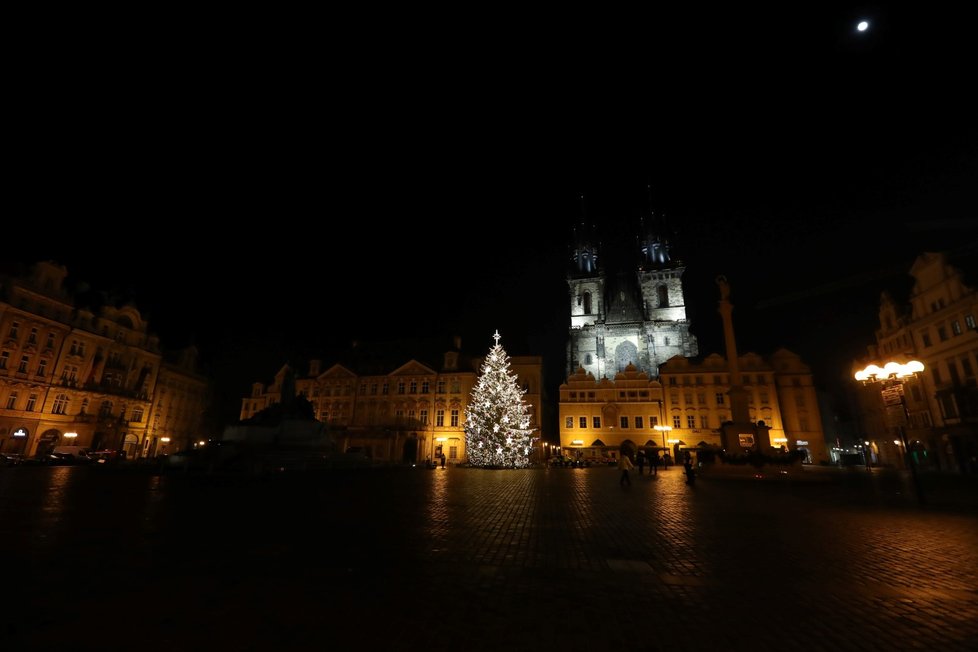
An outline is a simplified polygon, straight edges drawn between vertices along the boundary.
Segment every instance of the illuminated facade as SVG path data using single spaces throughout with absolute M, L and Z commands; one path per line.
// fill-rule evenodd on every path
M 459 349 L 460 343 L 457 337 L 454 346 L 440 356 L 422 355 L 398 363 L 395 356 L 351 356 L 350 361 L 338 362 L 324 369 L 320 360 L 311 360 L 307 374 L 295 378 L 295 394 L 304 396 L 313 404 L 316 418 L 328 426 L 341 452 L 352 450 L 362 451 L 375 461 L 393 463 L 434 461 L 445 455 L 447 465 L 465 462 L 465 407 L 478 376 L 482 359 L 465 357 Z M 511 356 L 510 367 L 527 393 L 523 396 L 531 408 L 531 425 L 539 435 L 541 426 L 542 358 L 533 356 Z M 281 400 L 283 386 L 288 385 L 289 367 L 283 366 L 270 385 L 253 383 L 251 395 L 242 400 L 241 420 L 245 420 Z
M 126 449 L 129 458 L 147 452 L 146 441 L 154 436 L 149 427 L 157 387 L 165 366 L 158 340 L 134 306 L 103 306 L 97 314 L 74 302 L 65 288 L 66 269 L 54 263 L 36 263 L 27 277 L 4 278 L 0 290 L 0 451 L 31 456 L 44 454 L 56 446 L 70 444 L 99 449 Z
M 567 353 L 568 376 L 580 367 L 597 378 L 612 377 L 631 365 L 652 377 L 658 376 L 658 367 L 674 356 L 694 357 L 698 352 L 698 342 L 690 332 L 686 314 L 683 281 L 685 266 L 671 257 L 669 241 L 661 234 L 662 225 L 653 223 L 656 228 L 644 228 L 638 244 L 632 253 L 639 261 L 634 271 L 612 274 L 606 273 L 604 265 L 599 263 L 599 252 L 596 236 L 583 225 L 576 234 L 568 277 L 571 322 Z
M 904 382 L 905 415 L 884 409 L 879 386 L 867 385 L 859 390 L 862 439 L 868 443 L 872 463 L 900 468 L 904 466 L 904 453 L 896 428 L 903 420 L 909 447 L 920 468 L 957 472 L 978 473 L 978 317 L 978 291 L 967 284 L 960 263 L 967 266 L 968 260 L 955 261 L 948 253 L 928 253 L 918 256 L 909 272 L 914 281 L 908 305 L 898 303 L 888 292 L 882 294 L 879 313 L 880 324 L 866 360 L 858 361 L 856 366 L 887 359 L 902 361 L 914 359 L 924 363 L 925 372 Z
M 147 436 L 140 440 L 140 456 L 147 457 L 193 448 L 195 444 L 206 440 L 202 425 L 203 416 L 211 401 L 209 380 L 198 372 L 197 358 L 198 350 L 192 346 L 175 352 L 174 356 L 166 355 L 160 370 L 149 414 Z
M 621 449 L 655 449 L 677 458 L 683 451 L 705 446 L 724 449 L 723 430 L 736 419 L 730 396 L 743 397 L 740 418 L 746 428 L 765 436 L 755 444 L 765 451 L 802 449 L 810 463 L 829 462 L 811 371 L 794 353 L 781 349 L 767 359 L 752 353 L 741 356 L 733 353 L 737 365 L 732 369 L 725 358 L 714 353 L 697 362 L 698 344 L 686 316 L 682 264 L 673 258 L 662 222 L 643 228 L 631 257 L 623 254 L 618 266 L 628 267 L 630 260 L 638 260 L 633 272 L 607 276 L 599 264 L 596 238 L 583 227 L 576 234 L 567 281 L 570 289 L 570 320 L 567 381 L 560 387 L 558 424 L 563 455 L 592 461 L 616 459 Z M 731 372 L 741 381 L 736 388 L 731 385 Z
M 560 388 L 559 426 L 562 453 L 570 457 L 592 461 L 615 459 L 622 448 L 667 450 L 675 460 L 687 449 L 694 451 L 700 446 L 721 447 L 721 424 L 732 419 L 728 396 L 730 385 L 728 364 L 720 355 L 712 354 L 700 362 L 677 356 L 660 366 L 660 377 L 652 378 L 632 366 L 610 378 L 599 379 L 579 368 Z M 807 450 L 809 462 L 816 463 L 829 460 L 810 369 L 792 352 L 782 349 L 767 359 L 752 353 L 740 356 L 738 368 L 743 386 L 747 390 L 750 419 L 770 427 L 771 446 Z

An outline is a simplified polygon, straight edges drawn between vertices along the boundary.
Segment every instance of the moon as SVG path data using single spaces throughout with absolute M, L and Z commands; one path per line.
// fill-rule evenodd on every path
M 869 25 L 868 21 L 863 21 L 859 22 L 856 27 L 857 30 L 861 32 L 865 31 L 868 29 Z

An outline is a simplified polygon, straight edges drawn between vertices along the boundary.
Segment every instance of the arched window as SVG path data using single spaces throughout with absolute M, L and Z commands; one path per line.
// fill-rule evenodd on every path
M 66 394 L 58 394 L 55 399 L 52 409 L 52 413 L 57 414 L 65 414 L 67 410 L 68 402 L 68 398 Z
M 589 292 L 585 292 L 583 296 L 584 298 L 584 314 L 588 315 L 592 314 L 592 306 L 591 295 Z
M 668 293 L 668 289 L 665 285 L 661 285 L 657 287 L 658 299 L 658 307 L 669 307 Z
M 592 363 L 592 357 L 590 353 L 589 353 L 585 355 L 585 364 L 587 365 L 591 365 Z

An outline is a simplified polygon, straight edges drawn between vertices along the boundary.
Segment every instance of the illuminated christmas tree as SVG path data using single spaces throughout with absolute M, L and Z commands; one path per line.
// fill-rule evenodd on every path
M 520 468 L 528 466 L 534 440 L 527 405 L 523 399 L 524 391 L 520 388 L 516 374 L 509 371 L 509 358 L 499 342 L 500 336 L 497 331 L 494 336 L 496 343 L 491 349 L 481 368 L 481 374 L 471 394 L 471 400 L 466 407 L 465 438 L 469 463 L 475 466 Z

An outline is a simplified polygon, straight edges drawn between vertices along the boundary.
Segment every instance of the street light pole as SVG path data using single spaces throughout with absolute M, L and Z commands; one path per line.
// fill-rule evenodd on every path
M 882 387 L 881 393 L 885 407 L 893 407 L 900 406 L 900 420 L 897 424 L 897 428 L 903 448 L 905 465 L 909 468 L 920 507 L 925 504 L 924 494 L 919 478 L 914 458 L 909 448 L 905 427 L 909 420 L 909 411 L 906 403 L 904 391 L 904 384 L 907 379 L 912 378 L 925 369 L 924 364 L 918 361 L 911 361 L 907 363 L 888 362 L 881 368 L 875 365 L 870 365 L 855 373 L 855 379 L 866 384 L 873 382 L 881 383 Z
M 672 430 L 672 427 L 667 425 L 657 425 L 653 428 L 660 432 L 662 437 L 662 448 L 668 453 L 668 449 L 666 446 L 666 433 Z M 667 466 L 663 463 L 663 469 L 666 470 Z M 663 462 L 666 460 L 664 458 Z

